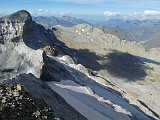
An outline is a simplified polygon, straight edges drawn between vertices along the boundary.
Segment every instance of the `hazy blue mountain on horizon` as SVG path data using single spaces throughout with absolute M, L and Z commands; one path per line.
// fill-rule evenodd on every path
M 70 16 L 66 16 L 66 15 L 61 17 L 49 16 L 50 17 L 44 16 L 39 16 L 35 17 L 35 16 L 32 17 L 34 21 L 35 21 L 40 24 L 41 24 L 47 28 L 51 28 L 56 25 L 60 25 L 68 27 L 71 27 L 78 24 L 84 24 L 84 23 L 88 24 L 92 25 L 91 24 L 84 20 L 75 18 Z
M 132 20 L 116 19 L 108 19 L 110 20 L 101 21 L 96 23 L 96 26 L 103 30 L 104 32 L 114 34 L 121 38 L 121 39 L 125 39 L 131 41 L 136 41 L 144 45 L 144 47 L 148 49 L 156 47 L 160 47 L 160 28 L 160 20 L 156 19 L 146 20 L 135 20 L 137 19 Z
M 48 17 L 44 16 L 40 16 L 34 17 L 33 15 L 33 20 L 40 24 L 41 24 L 46 28 L 51 28 L 56 25 L 61 25 L 67 27 L 71 27 L 80 24 L 87 24 L 98 27 L 99 28 L 103 30 L 104 32 L 113 34 L 117 36 L 121 39 L 125 39 L 129 41 L 134 41 L 138 42 L 143 45 L 144 45 L 144 47 L 148 49 L 158 47 L 160 47 L 160 39 L 159 41 L 160 35 L 160 20 L 156 19 L 144 20 L 133 19 L 129 20 L 121 19 L 110 19 L 102 21 L 98 20 L 100 21 L 93 22 L 94 20 L 94 19 L 91 21 L 86 21 L 82 19 L 78 19 L 70 16 L 66 16 L 58 17 L 52 16 Z

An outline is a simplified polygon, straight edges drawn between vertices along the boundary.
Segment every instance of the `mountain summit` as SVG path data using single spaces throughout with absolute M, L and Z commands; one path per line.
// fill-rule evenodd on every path
M 19 21 L 24 22 L 28 21 L 31 22 L 32 20 L 31 14 L 27 11 L 25 10 L 22 10 L 18 11 L 10 15 L 11 16 L 7 17 L 13 21 Z

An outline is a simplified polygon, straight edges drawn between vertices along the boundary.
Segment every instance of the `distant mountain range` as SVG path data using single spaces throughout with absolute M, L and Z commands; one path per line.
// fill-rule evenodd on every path
M 38 23 L 42 25 L 46 28 L 52 28 L 53 26 L 60 25 L 67 27 L 71 27 L 80 24 L 87 24 L 95 26 L 103 30 L 104 32 L 116 35 L 117 36 L 121 39 L 123 40 L 124 39 L 130 41 L 134 41 L 138 42 L 144 46 L 147 49 L 158 47 L 160 47 L 160 39 L 159 41 L 160 35 L 160 20 L 156 19 L 148 20 L 139 20 L 133 19 L 133 20 L 115 19 L 109 19 L 104 21 L 100 21 L 92 24 L 82 19 L 75 18 L 70 16 L 64 16 L 60 17 L 50 16 L 51 17 L 43 16 L 36 16 L 38 17 L 33 17 L 33 20 Z
M 150 49 L 148 48 L 160 47 L 160 39 L 159 41 L 160 35 L 160 20 L 155 19 L 149 20 L 133 20 L 115 19 L 110 19 L 110 20 L 98 22 L 96 25 L 97 26 L 105 32 L 108 33 L 114 34 L 119 37 L 119 38 L 124 39 L 131 41 L 136 41 L 142 44 L 145 48 Z
M 40 24 L 41 24 L 45 27 L 47 28 L 51 28 L 56 25 L 60 25 L 68 27 L 71 27 L 78 24 L 82 24 L 86 23 L 89 24 L 89 23 L 81 19 L 78 19 L 70 16 L 66 16 L 58 17 L 52 16 L 48 17 L 44 16 L 36 16 L 38 17 L 33 17 L 33 20 Z

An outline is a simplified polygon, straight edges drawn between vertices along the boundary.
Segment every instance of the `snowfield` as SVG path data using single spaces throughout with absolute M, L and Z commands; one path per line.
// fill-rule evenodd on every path
M 119 120 L 120 118 L 124 120 L 129 120 L 129 117 L 127 115 L 120 113 L 119 113 L 112 108 L 112 107 L 108 105 L 102 100 L 100 99 L 104 99 L 98 96 L 99 95 L 94 95 L 94 93 L 90 88 L 85 86 L 81 86 L 72 81 L 68 80 L 64 80 L 66 81 L 56 82 L 49 82 L 48 84 L 51 88 L 52 89 L 62 96 L 66 101 L 68 103 L 88 119 L 91 120 Z
M 103 87 L 102 86 L 95 83 L 93 84 L 89 84 L 86 86 L 82 86 L 78 84 L 73 81 L 69 80 L 61 80 L 61 82 L 48 82 L 48 84 L 51 88 L 51 89 L 55 91 L 65 99 L 68 104 L 69 104 L 79 112 L 83 115 L 89 120 L 129 120 L 135 118 L 135 117 L 141 120 L 151 120 L 148 117 L 134 107 L 126 102 L 125 100 L 112 93 L 108 90 Z M 123 109 L 122 107 L 123 105 Z

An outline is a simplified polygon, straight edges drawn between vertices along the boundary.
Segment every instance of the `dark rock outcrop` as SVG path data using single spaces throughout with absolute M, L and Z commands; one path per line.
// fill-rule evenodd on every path
M 47 54 L 51 56 L 57 56 L 58 54 L 58 50 L 56 48 L 49 46 L 45 46 L 43 49 L 46 53 Z
M 18 85 L 14 85 L 16 86 L 11 85 L 7 85 L 3 84 L 4 85 L 0 85 L 0 119 L 3 120 L 24 120 L 57 120 L 54 118 L 56 118 L 53 114 L 53 110 L 47 106 L 45 102 L 43 100 L 35 98 L 28 93 L 23 87 L 24 86 Z M 60 118 L 58 119 L 60 120 Z
M 40 78 L 44 81 L 60 81 L 62 79 L 66 79 L 73 80 L 75 79 L 71 76 L 69 71 L 65 68 L 63 64 L 56 61 L 57 60 L 52 59 L 46 55 L 45 51 L 43 54 L 43 56 L 44 64 L 41 71 L 41 75 Z
M 80 114 L 74 109 L 69 105 L 66 102 L 66 101 L 50 88 L 46 83 L 39 79 L 35 77 L 31 74 L 22 74 L 18 76 L 17 75 L 14 79 L 6 80 L 2 83 L 5 84 L 11 84 L 16 86 L 18 85 L 22 85 L 26 91 L 30 93 L 30 95 L 34 96 L 34 97 L 39 99 L 43 99 L 48 106 L 54 111 L 53 115 L 57 118 L 59 118 L 63 120 L 85 120 L 87 119 Z

